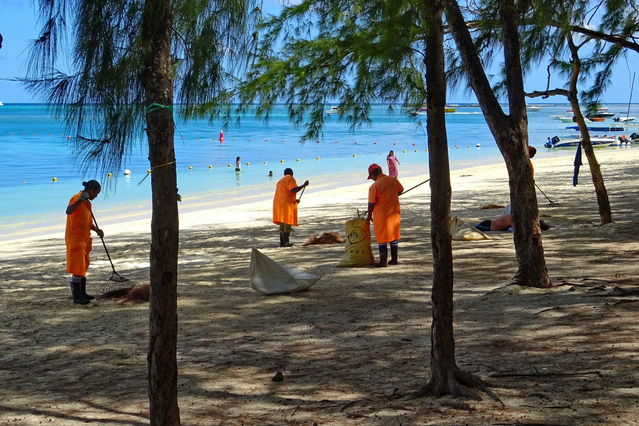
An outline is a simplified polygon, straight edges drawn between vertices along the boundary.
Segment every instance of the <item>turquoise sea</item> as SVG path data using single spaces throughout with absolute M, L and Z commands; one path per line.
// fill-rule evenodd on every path
M 424 115 L 421 123 L 406 117 L 396 108 L 393 114 L 386 105 L 374 106 L 371 124 L 352 131 L 347 123 L 339 120 L 339 114 L 329 114 L 322 138 L 301 143 L 300 138 L 304 131 L 290 123 L 284 106 L 277 107 L 267 123 L 248 114 L 242 117 L 239 125 L 224 127 L 221 123 L 204 120 L 177 122 L 175 142 L 179 191 L 184 199 L 213 197 L 230 198 L 270 189 L 281 175 L 285 167 L 292 167 L 297 179 L 330 181 L 331 177 L 359 171 L 362 177 L 361 183 L 366 182 L 366 168 L 373 161 L 386 168 L 385 157 L 392 148 L 400 161 L 400 179 L 404 170 L 427 173 L 428 157 Z M 82 180 L 96 179 L 103 184 L 103 191 L 94 202 L 94 210 L 104 214 L 131 206 L 143 209 L 149 205 L 151 197 L 150 179 L 144 179 L 148 165 L 146 140 L 137 141 L 130 156 L 124 160 L 124 168 L 131 171 L 129 177 L 119 173 L 110 178 L 89 172 L 85 176 L 80 172 L 63 124 L 54 120 L 45 106 L 34 104 L 5 104 L 0 111 L 0 235 L 18 227 L 34 226 L 63 216 L 69 197 L 81 189 Z M 451 166 L 455 168 L 503 161 L 478 106 L 456 105 L 456 112 L 446 114 Z M 568 105 L 555 104 L 528 111 L 530 144 L 540 148 L 538 156 L 569 154 L 566 150 L 550 150 L 542 147 L 548 137 L 577 133 L 564 127 L 571 125 L 554 119 L 553 115 L 567 115 Z M 625 116 L 628 106 L 619 104 L 605 105 L 618 116 Z M 234 171 L 235 156 L 241 156 L 242 168 L 240 174 Z M 639 118 L 639 105 L 632 104 L 629 115 Z M 635 125 L 622 132 L 628 134 L 639 130 Z M 217 139 L 223 127 L 225 140 L 221 144 Z M 617 124 L 608 119 L 603 124 Z

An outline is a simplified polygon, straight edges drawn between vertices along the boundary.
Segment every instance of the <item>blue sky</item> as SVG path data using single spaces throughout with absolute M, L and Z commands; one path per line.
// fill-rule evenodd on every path
M 34 5 L 35 1 L 27 0 L 0 0 L 0 32 L 4 38 L 2 49 L 0 49 L 0 101 L 7 103 L 39 102 L 40 99 L 35 98 L 25 90 L 19 83 L 3 80 L 24 76 L 26 69 L 26 64 L 30 43 L 38 34 L 37 12 Z M 633 70 L 639 70 L 639 54 L 632 52 L 628 52 L 626 58 L 617 65 L 612 85 L 603 96 L 603 101 L 607 103 L 628 103 Z M 531 72 L 526 77 L 526 90 L 543 90 L 545 86 L 545 70 Z M 449 94 L 449 103 L 475 102 L 474 97 L 468 93 L 461 92 Z M 554 97 L 547 100 L 533 99 L 528 103 L 553 102 L 566 102 L 565 98 L 559 97 Z M 266 0 L 265 10 L 274 10 L 277 6 L 277 0 Z M 639 77 L 635 84 L 633 102 L 639 102 Z M 561 83 L 556 77 L 552 83 Z

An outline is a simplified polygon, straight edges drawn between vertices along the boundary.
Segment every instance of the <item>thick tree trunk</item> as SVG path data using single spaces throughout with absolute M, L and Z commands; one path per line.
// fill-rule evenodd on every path
M 612 223 L 612 216 L 610 203 L 601 170 L 591 143 L 589 132 L 579 105 L 578 96 L 577 85 L 581 69 L 581 63 L 578 51 L 579 49 L 574 43 L 571 34 L 566 37 L 571 54 L 572 64 L 571 80 L 569 84 L 568 99 L 572 108 L 574 118 L 580 130 L 582 137 L 582 146 L 587 157 L 598 204 L 601 224 Z
M 148 43 L 148 55 L 143 72 L 143 81 L 147 105 L 147 132 L 151 170 L 153 210 L 151 227 L 150 276 L 151 287 L 148 362 L 149 398 L 150 404 L 150 421 L 152 425 L 180 425 L 180 419 L 177 398 L 177 368 L 176 353 L 177 331 L 177 268 L 179 233 L 177 202 L 177 185 L 174 148 L 173 93 L 171 46 L 172 11 L 168 0 L 148 0 L 145 5 L 143 21 L 143 40 Z
M 443 36 L 441 29 L 441 2 L 436 0 L 431 5 L 434 18 L 431 23 L 426 43 L 427 117 L 427 129 L 429 153 L 429 165 L 431 196 L 430 208 L 431 216 L 431 239 L 433 259 L 432 313 L 433 319 L 431 329 L 431 382 L 433 387 L 444 393 L 448 376 L 456 370 L 453 330 L 453 279 L 452 240 L 450 230 L 450 216 L 451 194 L 448 149 L 445 120 L 446 87 L 444 71 Z
M 432 315 L 431 338 L 430 378 L 418 395 L 460 395 L 478 397 L 468 388 L 476 386 L 484 387 L 482 381 L 458 370 L 455 359 L 455 345 L 453 331 L 453 273 L 452 240 L 450 230 L 450 215 L 451 193 L 447 137 L 445 123 L 446 85 L 444 75 L 444 60 L 441 0 L 425 1 L 425 15 L 430 17 L 426 45 L 427 115 L 427 125 L 431 197 L 430 209 L 431 215 L 431 239 L 433 258 Z
M 509 0 L 500 0 L 500 10 L 503 33 L 503 42 L 506 73 L 506 85 L 509 97 L 509 115 L 504 114 L 486 76 L 480 59 L 458 5 L 455 0 L 446 0 L 446 16 L 459 51 L 469 80 L 479 103 L 487 123 L 505 160 L 509 176 L 510 196 L 515 229 L 514 241 L 518 270 L 511 283 L 535 287 L 548 287 L 552 285 L 547 272 L 539 224 L 539 216 L 533 176 L 528 154 L 527 120 L 521 68 L 518 29 L 518 20 L 514 4 Z

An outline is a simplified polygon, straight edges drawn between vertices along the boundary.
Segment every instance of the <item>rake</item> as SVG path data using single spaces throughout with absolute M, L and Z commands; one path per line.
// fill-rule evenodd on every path
M 539 186 L 535 183 L 536 188 L 540 191 L 549 202 L 552 207 L 557 206 L 560 204 L 557 202 L 552 200 L 543 192 Z
M 98 234 L 100 238 L 106 254 L 112 268 L 112 273 L 107 282 L 103 284 L 102 289 L 102 294 L 103 294 L 126 287 L 131 287 L 135 284 L 131 280 L 119 274 L 116 270 L 102 235 Z M 100 229 L 98 225 L 97 221 L 92 211 L 91 212 L 92 218 L 96 228 Z M 128 283 L 126 284 L 120 284 L 122 283 Z

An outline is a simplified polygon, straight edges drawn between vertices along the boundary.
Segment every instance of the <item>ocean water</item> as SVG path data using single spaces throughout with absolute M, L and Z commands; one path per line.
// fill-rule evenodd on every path
M 175 144 L 179 192 L 185 200 L 211 197 L 230 198 L 272 188 L 287 166 L 293 168 L 297 181 L 322 179 L 325 183 L 342 174 L 359 171 L 362 177 L 361 183 L 366 182 L 366 169 L 370 163 L 377 162 L 386 170 L 386 156 L 392 148 L 401 162 L 400 179 L 403 170 L 428 173 L 428 161 L 425 116 L 420 116 L 421 122 L 409 119 L 400 112 L 389 113 L 387 105 L 374 106 L 371 124 L 353 130 L 335 114 L 329 115 L 322 137 L 312 141 L 300 142 L 304 130 L 290 123 L 284 106 L 277 107 L 267 123 L 248 114 L 241 117 L 240 124 L 223 127 L 225 139 L 222 144 L 217 140 L 223 124 L 206 120 L 177 122 Z M 55 121 L 45 106 L 33 104 L 4 104 L 0 109 L 0 233 L 19 227 L 33 226 L 63 215 L 69 198 L 80 189 L 82 180 L 96 179 L 103 184 L 103 191 L 94 202 L 94 210 L 104 214 L 128 208 L 148 208 L 151 197 L 150 178 L 144 178 L 149 167 L 146 140 L 136 141 L 131 154 L 124 160 L 124 168 L 132 171 L 129 177 L 119 173 L 109 177 L 90 172 L 84 175 L 80 172 L 62 123 Z M 455 112 L 446 114 L 451 166 L 455 168 L 503 161 L 478 107 L 460 105 Z M 555 115 L 567 115 L 567 105 L 547 105 L 528 113 L 530 144 L 539 148 L 538 156 L 553 155 L 566 155 L 567 151 L 543 149 L 543 143 L 551 136 L 577 133 L 564 127 L 571 125 L 552 118 Z M 626 116 L 627 105 L 606 105 L 618 116 Z M 241 156 L 242 168 L 241 173 L 234 172 L 235 156 Z M 633 104 L 629 115 L 639 118 L 639 105 Z M 629 134 L 639 129 L 635 123 L 623 132 Z M 609 118 L 604 124 L 614 124 Z

